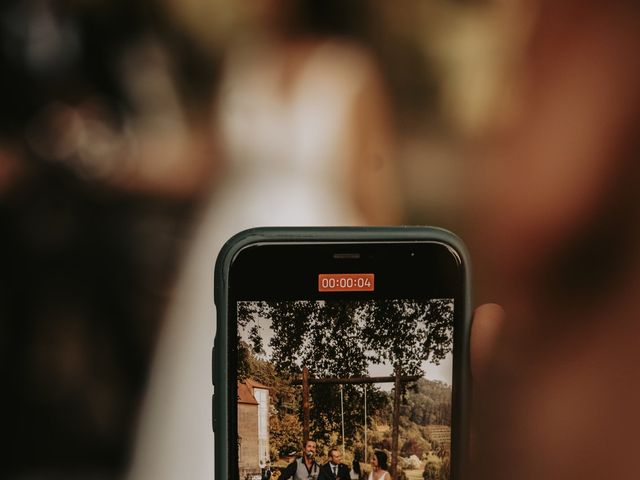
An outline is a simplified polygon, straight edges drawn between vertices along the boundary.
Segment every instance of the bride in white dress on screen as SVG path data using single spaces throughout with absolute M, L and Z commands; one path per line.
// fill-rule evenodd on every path
M 337 225 L 396 224 L 400 221 L 398 196 L 395 189 L 392 129 L 381 79 L 372 58 L 366 51 L 347 42 L 317 38 L 306 40 L 277 38 L 231 49 L 220 91 L 216 119 L 227 165 L 224 182 L 213 194 L 205 210 L 184 267 L 158 343 L 147 394 L 142 408 L 130 479 L 212 479 L 214 474 L 213 448 L 214 440 L 211 425 L 211 355 L 215 326 L 213 295 L 213 265 L 219 249 L 230 236 L 246 228 L 267 225 Z
M 370 462 L 372 467 L 372 471 L 369 476 L 367 480 L 391 480 L 391 476 L 387 469 L 388 467 L 388 458 L 386 453 L 382 451 L 375 451 L 372 457 Z

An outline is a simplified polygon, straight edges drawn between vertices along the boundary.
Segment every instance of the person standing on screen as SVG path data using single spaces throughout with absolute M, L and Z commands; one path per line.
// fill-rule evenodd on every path
M 350 480 L 350 474 L 349 469 L 346 465 L 342 463 L 342 455 L 338 448 L 332 447 L 329 452 L 329 461 L 322 466 L 322 470 L 327 474 L 328 478 L 335 480 Z
M 302 456 L 296 459 L 287 466 L 282 475 L 280 480 L 286 480 L 290 479 L 297 480 L 330 480 L 331 477 L 326 476 L 325 473 L 320 466 L 315 460 L 316 450 L 316 442 L 312 440 L 307 440 L 305 443 Z
M 388 470 L 388 457 L 386 453 L 382 451 L 375 451 L 371 459 L 372 472 L 371 472 L 367 480 L 391 480 L 391 476 Z

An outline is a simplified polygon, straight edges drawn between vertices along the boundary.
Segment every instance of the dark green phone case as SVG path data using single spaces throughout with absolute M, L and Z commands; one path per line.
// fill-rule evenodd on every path
M 458 407 L 454 412 L 458 425 L 452 432 L 452 445 L 455 445 L 458 459 L 452 467 L 452 480 L 462 480 L 468 451 L 470 399 L 469 338 L 472 312 L 470 281 L 470 262 L 466 248 L 460 238 L 446 230 L 433 227 L 409 226 L 405 227 L 265 227 L 249 229 L 236 234 L 225 243 L 216 260 L 214 280 L 214 297 L 216 308 L 216 331 L 212 359 L 213 381 L 215 388 L 213 403 L 212 418 L 215 440 L 215 479 L 232 479 L 232 469 L 229 463 L 229 429 L 227 413 L 230 405 L 229 392 L 229 346 L 227 313 L 228 309 L 228 282 L 230 269 L 235 256 L 246 246 L 262 243 L 297 243 L 330 242 L 432 241 L 441 242 L 454 250 L 460 259 L 463 271 L 464 291 L 461 332 L 458 336 L 460 355 L 454 371 L 454 383 L 457 387 Z

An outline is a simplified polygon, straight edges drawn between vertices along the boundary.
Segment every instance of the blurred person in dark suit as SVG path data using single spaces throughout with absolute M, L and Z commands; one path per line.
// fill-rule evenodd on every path
M 342 463 L 342 455 L 339 449 L 333 446 L 328 452 L 329 460 L 320 468 L 326 472 L 325 477 L 329 479 L 350 480 L 350 472 L 348 466 Z

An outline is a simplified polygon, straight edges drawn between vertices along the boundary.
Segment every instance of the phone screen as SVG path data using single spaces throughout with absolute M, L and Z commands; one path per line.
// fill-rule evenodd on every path
M 229 399 L 236 399 L 229 416 L 230 438 L 237 440 L 228 453 L 238 479 L 368 479 L 372 471 L 378 476 L 386 469 L 390 478 L 398 478 L 403 471 L 407 478 L 444 479 L 457 478 L 454 469 L 460 438 L 458 412 L 460 405 L 457 389 L 460 383 L 458 336 L 459 310 L 464 301 L 462 265 L 455 251 L 441 242 L 416 242 L 261 244 L 242 249 L 233 262 L 229 277 L 230 361 Z

